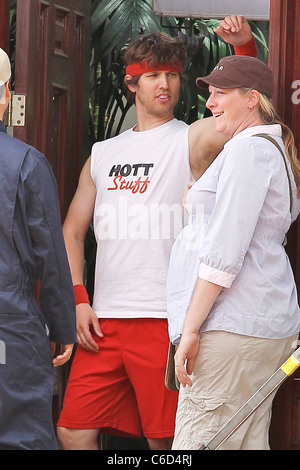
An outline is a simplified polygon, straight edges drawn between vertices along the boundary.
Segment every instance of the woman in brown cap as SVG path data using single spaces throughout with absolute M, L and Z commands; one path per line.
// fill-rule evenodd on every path
M 168 314 L 170 339 L 175 344 L 179 343 L 175 357 L 176 374 L 181 384 L 173 449 L 197 449 L 210 440 L 213 436 L 283 363 L 295 349 L 300 328 L 300 314 L 294 277 L 284 248 L 285 236 L 291 224 L 298 216 L 300 209 L 300 171 L 291 131 L 279 121 L 270 100 L 273 92 L 273 76 L 271 70 L 258 59 L 241 56 L 224 57 L 208 76 L 197 79 L 197 85 L 209 88 L 210 95 L 207 104 L 215 119 L 216 130 L 230 138 L 221 153 L 189 191 L 186 200 L 186 208 L 190 215 L 189 222 L 173 246 L 168 277 Z M 223 445 L 220 449 L 269 449 L 268 434 L 273 394 L 251 416 Z

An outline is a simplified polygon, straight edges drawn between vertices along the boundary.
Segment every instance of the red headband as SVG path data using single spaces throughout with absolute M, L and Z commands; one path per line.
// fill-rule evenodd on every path
M 159 63 L 154 66 L 156 67 L 154 67 L 148 64 L 150 63 L 144 61 L 136 63 L 131 64 L 126 67 L 126 74 L 130 75 L 132 77 L 146 73 L 158 71 L 171 71 L 182 72 L 182 63 L 179 59 L 174 65 L 172 65 L 168 63 Z

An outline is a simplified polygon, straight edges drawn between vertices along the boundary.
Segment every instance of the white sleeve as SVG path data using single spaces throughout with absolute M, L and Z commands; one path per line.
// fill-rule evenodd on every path
M 248 142 L 243 141 L 232 145 L 229 152 L 226 156 L 218 181 L 216 195 L 216 202 L 206 230 L 203 244 L 199 252 L 200 262 L 198 275 L 203 279 L 229 288 L 240 270 L 251 240 L 267 194 L 271 178 L 271 170 L 268 160 L 268 153 L 263 148 Z

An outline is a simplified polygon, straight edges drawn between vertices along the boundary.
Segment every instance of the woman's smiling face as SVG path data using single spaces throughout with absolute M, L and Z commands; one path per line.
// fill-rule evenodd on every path
M 256 106 L 259 100 L 259 94 L 255 90 L 251 90 L 247 93 L 242 93 L 239 88 L 227 89 L 218 88 L 210 85 L 209 88 L 210 96 L 206 104 L 207 108 L 211 111 L 215 119 L 216 130 L 230 138 L 250 126 L 261 124 L 261 120 L 258 115 L 258 106 Z

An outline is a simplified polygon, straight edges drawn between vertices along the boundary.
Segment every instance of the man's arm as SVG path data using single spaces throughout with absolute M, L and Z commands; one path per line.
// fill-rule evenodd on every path
M 73 285 L 83 284 L 84 256 L 84 243 L 86 234 L 93 217 L 94 208 L 96 193 L 96 189 L 90 173 L 90 157 L 83 167 L 76 192 L 69 208 L 69 210 L 63 226 L 63 230 L 73 283 Z M 102 338 L 102 335 L 96 315 L 88 303 L 80 303 L 76 308 L 77 330 L 77 339 L 79 344 L 84 348 L 93 351 L 98 351 L 98 346 L 92 337 L 90 327 L 92 327 L 98 336 Z
M 233 15 L 226 18 L 219 23 L 219 27 L 214 29 L 214 32 L 218 34 L 225 42 L 234 46 L 235 52 L 236 55 L 240 55 L 257 56 L 257 51 L 255 41 L 249 24 L 246 19 L 242 16 L 237 16 Z
M 194 122 L 190 127 L 189 132 L 189 143 L 190 165 L 193 176 L 196 180 L 200 177 L 216 157 L 222 150 L 225 143 L 229 140 L 223 134 L 216 132 L 215 128 L 214 117 L 209 117 Z
M 89 226 L 92 220 L 96 193 L 96 189 L 93 181 L 90 175 L 90 157 L 86 162 L 81 172 L 77 189 L 73 199 L 71 203 L 63 226 L 63 230 L 69 261 L 73 283 L 74 285 L 79 284 L 83 284 L 84 254 L 84 243 L 86 234 Z
M 189 143 L 190 165 L 193 176 L 197 180 L 204 172 L 221 151 L 228 139 L 215 131 L 214 119 L 211 117 L 196 121 L 190 126 L 189 135 Z M 219 27 L 213 30 L 220 35 L 225 42 L 234 45 L 236 55 L 242 55 L 257 56 L 257 51 L 253 35 L 250 27 L 245 17 L 232 15 L 219 22 Z

